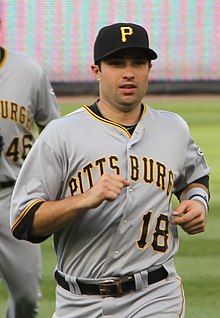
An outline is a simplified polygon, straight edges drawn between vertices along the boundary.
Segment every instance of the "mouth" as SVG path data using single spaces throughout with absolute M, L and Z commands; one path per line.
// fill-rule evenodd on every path
M 119 88 L 123 93 L 124 94 L 133 94 L 136 90 L 137 88 L 135 84 L 131 83 L 124 83 L 120 85 Z

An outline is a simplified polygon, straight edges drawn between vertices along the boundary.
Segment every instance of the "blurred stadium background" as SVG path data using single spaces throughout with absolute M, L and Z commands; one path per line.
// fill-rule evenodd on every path
M 149 90 L 150 93 L 220 93 L 220 0 L 214 0 L 88 0 L 0 0 L 0 13 L 3 24 L 3 28 L 1 36 L 1 43 L 7 48 L 26 53 L 34 58 L 42 65 L 53 85 L 57 95 L 95 94 L 97 90 L 97 85 L 90 70 L 90 66 L 93 61 L 93 43 L 98 30 L 105 25 L 121 21 L 138 23 L 144 26 L 149 31 L 151 47 L 158 52 L 159 58 L 154 63 Z

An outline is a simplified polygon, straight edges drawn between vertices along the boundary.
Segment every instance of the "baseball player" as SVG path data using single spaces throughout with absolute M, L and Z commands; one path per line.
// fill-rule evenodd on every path
M 41 265 L 40 245 L 35 245 L 28 242 L 16 240 L 12 235 L 10 227 L 10 205 L 11 197 L 15 182 L 22 165 L 29 151 L 33 144 L 35 137 L 34 123 L 42 130 L 45 125 L 51 120 L 59 117 L 60 111 L 55 95 L 49 82 L 39 65 L 28 56 L 18 53 L 13 52 L 0 46 L 0 138 L 2 143 L 0 158 L 0 203 L 1 207 L 0 212 L 0 277 L 8 290 L 9 298 L 6 314 L 6 318 L 32 318 L 37 316 L 40 293 Z
M 11 208 L 11 223 L 13 235 L 18 238 L 37 243 L 41 242 L 53 234 L 57 263 L 55 278 L 57 282 L 56 297 L 56 307 L 53 317 L 96 318 L 100 317 L 125 318 L 171 318 L 184 317 L 185 303 L 182 282 L 176 271 L 173 258 L 178 249 L 178 224 L 189 234 L 194 234 L 204 231 L 209 197 L 208 187 L 210 170 L 202 153 L 191 137 L 187 123 L 175 113 L 155 110 L 141 101 L 146 93 L 151 62 L 157 58 L 156 52 L 150 48 L 147 31 L 140 25 L 129 23 L 118 23 L 102 28 L 97 35 L 94 48 L 94 63 L 91 68 L 99 84 L 99 99 L 92 105 L 84 106 L 70 114 L 49 124 L 35 143 L 22 168 L 14 190 Z M 174 212 L 171 203 L 172 194 L 176 194 L 181 202 Z

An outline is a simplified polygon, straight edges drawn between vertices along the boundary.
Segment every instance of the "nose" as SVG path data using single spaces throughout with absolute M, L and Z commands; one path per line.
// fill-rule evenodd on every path
M 130 80 L 134 79 L 134 77 L 135 77 L 133 72 L 132 69 L 127 67 L 124 72 L 123 77 L 123 79 Z

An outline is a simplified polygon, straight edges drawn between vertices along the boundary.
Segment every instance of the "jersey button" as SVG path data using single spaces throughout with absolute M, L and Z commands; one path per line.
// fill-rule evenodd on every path
M 117 257 L 119 256 L 119 251 L 117 249 L 114 253 L 114 256 Z
M 133 191 L 130 187 L 129 192 L 131 196 L 133 193 Z

